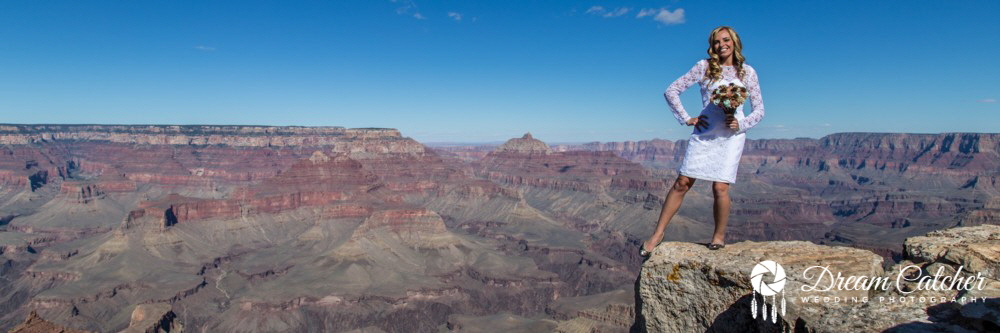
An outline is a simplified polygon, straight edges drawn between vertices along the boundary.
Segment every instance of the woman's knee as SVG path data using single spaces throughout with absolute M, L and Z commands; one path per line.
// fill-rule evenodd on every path
M 730 185 L 726 183 L 717 182 L 713 184 L 713 191 L 714 195 L 719 196 L 728 196 L 728 193 Z
M 681 176 L 675 180 L 672 190 L 683 193 L 686 193 L 693 185 L 695 179 L 687 177 Z

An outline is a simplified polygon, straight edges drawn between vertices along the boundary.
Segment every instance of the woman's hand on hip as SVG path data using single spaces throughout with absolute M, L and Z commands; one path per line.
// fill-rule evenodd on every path
M 702 115 L 700 116 L 695 118 L 691 118 L 687 121 L 687 125 L 690 126 L 695 126 L 697 130 L 701 130 L 706 129 L 709 127 L 709 123 L 707 121 L 707 116 Z

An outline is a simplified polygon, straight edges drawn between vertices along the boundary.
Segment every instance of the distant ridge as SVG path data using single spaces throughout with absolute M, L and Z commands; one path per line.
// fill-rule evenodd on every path
M 0 124 L 0 144 L 26 144 L 39 142 L 65 140 L 82 141 L 94 141 L 133 144 L 184 144 L 207 145 L 252 146 L 316 146 L 333 145 L 349 140 L 361 139 L 366 140 L 405 140 L 398 130 L 390 128 L 360 128 L 285 126 L 217 125 L 34 125 Z

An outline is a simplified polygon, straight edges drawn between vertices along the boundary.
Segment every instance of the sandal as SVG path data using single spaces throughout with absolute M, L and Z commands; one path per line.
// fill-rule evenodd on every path
M 651 256 L 652 252 L 645 249 L 645 241 L 643 241 L 643 242 L 639 244 L 640 251 L 639 253 L 641 257 L 647 258 Z
M 725 244 L 711 243 L 706 247 L 711 250 L 717 250 L 721 249 L 725 247 Z

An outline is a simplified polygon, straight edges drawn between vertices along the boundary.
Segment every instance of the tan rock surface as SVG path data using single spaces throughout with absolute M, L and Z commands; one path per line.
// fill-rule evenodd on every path
M 945 332 L 988 330 L 996 327 L 1000 306 L 1000 284 L 996 279 L 1000 226 L 982 226 L 973 228 L 960 228 L 934 232 L 925 237 L 916 237 L 905 242 L 910 258 L 884 271 L 881 258 L 872 252 L 852 248 L 823 246 L 805 242 L 746 242 L 731 244 L 719 251 L 711 251 L 699 244 L 670 242 L 661 244 L 641 269 L 639 292 L 642 302 L 640 309 L 647 330 L 651 332 L 744 332 L 751 327 L 762 332 L 804 329 L 809 332 L 868 332 L 888 330 L 899 332 L 930 330 Z M 773 260 L 783 267 L 787 278 L 783 291 L 786 311 L 775 324 L 750 315 L 752 289 L 749 275 L 754 266 L 764 260 Z M 963 263 L 960 277 L 968 279 L 982 276 L 982 289 L 966 290 L 928 290 L 917 285 L 916 276 L 932 276 L 939 271 L 952 277 Z M 887 288 L 831 288 L 825 291 L 838 272 L 851 285 L 850 277 L 887 277 Z M 812 269 L 807 276 L 805 270 L 813 266 L 827 267 L 831 275 L 819 280 L 820 269 Z M 768 309 L 782 298 L 780 293 L 777 298 L 767 297 Z M 897 276 L 904 268 L 907 273 L 896 287 Z M 773 282 L 773 275 L 765 274 L 763 282 Z M 759 293 L 755 302 L 762 302 Z

